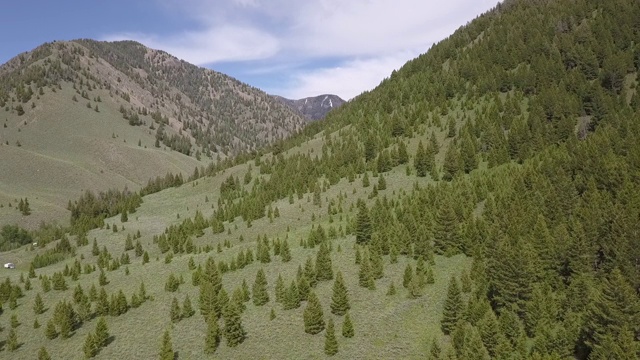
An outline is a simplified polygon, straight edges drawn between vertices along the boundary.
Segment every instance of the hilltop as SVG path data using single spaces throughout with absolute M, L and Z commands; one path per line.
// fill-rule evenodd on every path
M 345 102 L 343 99 L 336 95 L 329 94 L 319 95 L 319 96 L 303 98 L 297 100 L 293 100 L 277 96 L 275 97 L 279 100 L 304 116 L 311 121 L 323 119 L 329 112 L 342 106 Z
M 114 212 L 96 215 L 93 199 L 76 203 L 74 216 L 95 228 L 76 227 L 68 234 L 34 233 L 38 246 L 28 245 L 1 255 L 17 265 L 0 288 L 6 350 L 19 357 L 40 352 L 63 358 L 205 358 L 251 358 L 448 359 L 634 359 L 640 357 L 640 277 L 637 220 L 640 216 L 640 99 L 637 92 L 640 67 L 640 8 L 634 0 L 596 1 L 546 1 L 508 0 L 490 10 L 390 75 L 375 89 L 361 95 L 294 136 L 232 162 L 212 167 L 186 183 L 138 198 L 120 199 Z
M 304 123 L 303 118 L 265 93 L 223 74 L 186 63 L 162 51 L 150 49 L 132 41 L 102 42 L 90 40 L 48 43 L 16 57 L 0 67 L 0 121 L 0 138 L 3 156 L 0 165 L 0 204 L 15 206 L 19 199 L 27 197 L 31 200 L 32 216 L 23 219 L 16 211 L 0 210 L 1 223 L 18 222 L 32 227 L 44 219 L 68 217 L 65 206 L 86 190 L 106 190 L 110 188 L 137 190 L 151 178 L 169 173 L 191 175 L 196 167 L 265 146 L 301 130 Z

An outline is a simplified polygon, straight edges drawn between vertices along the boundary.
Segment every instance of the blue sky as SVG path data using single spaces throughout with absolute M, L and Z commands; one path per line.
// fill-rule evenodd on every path
M 373 88 L 384 78 L 407 61 L 426 51 L 432 44 L 450 35 L 453 31 L 494 6 L 498 0 L 452 0 L 444 1 L 410 0 L 151 0 L 144 1 L 130 0 L 86 1 L 68 0 L 24 0 L 3 2 L 0 12 L 0 64 L 22 52 L 28 51 L 45 42 L 83 38 L 106 40 L 133 39 L 153 48 L 163 50 L 192 63 L 225 73 L 270 93 L 295 98 L 333 93 L 348 99 Z

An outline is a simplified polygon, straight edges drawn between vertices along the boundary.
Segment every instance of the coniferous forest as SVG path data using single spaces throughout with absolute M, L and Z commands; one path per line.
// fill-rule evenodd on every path
M 298 133 L 273 145 L 197 168 L 189 179 L 170 175 L 157 178 L 141 191 L 115 190 L 97 195 L 88 192 L 68 205 L 71 215 L 69 226 L 45 226 L 30 233 L 8 224 L 0 233 L 0 244 L 25 261 L 0 286 L 1 353 L 37 354 L 39 359 L 130 356 L 137 351 L 145 358 L 184 359 L 214 356 L 233 358 L 302 358 L 306 357 L 472 359 L 640 359 L 640 177 L 640 6 L 636 0 L 505 0 L 389 75 L 376 89 L 364 93 Z M 0 103 L 19 90 L 0 91 Z

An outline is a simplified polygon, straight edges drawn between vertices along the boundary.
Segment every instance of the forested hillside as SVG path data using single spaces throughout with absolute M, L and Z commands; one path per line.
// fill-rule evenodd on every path
M 93 219 L 66 236 L 50 231 L 44 245 L 7 253 L 28 276 L 11 275 L 0 289 L 0 300 L 10 303 L 0 322 L 12 318 L 5 351 L 61 355 L 65 358 L 96 357 L 202 358 L 210 355 L 229 358 L 316 358 L 335 355 L 342 358 L 491 359 L 635 359 L 640 357 L 640 243 L 637 236 L 640 213 L 640 101 L 637 91 L 640 62 L 640 8 L 636 0 L 507 0 L 462 28 L 392 74 L 375 89 L 357 97 L 321 121 L 309 124 L 301 134 L 249 155 L 200 169 L 190 181 L 147 196 L 123 193 L 120 204 L 95 215 L 90 196 L 71 205 L 77 218 Z

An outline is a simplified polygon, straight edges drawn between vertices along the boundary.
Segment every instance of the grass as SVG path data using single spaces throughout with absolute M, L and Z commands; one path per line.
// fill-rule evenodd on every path
M 248 169 L 248 163 L 229 169 L 215 177 L 204 178 L 145 197 L 142 206 L 123 224 L 118 217 L 107 219 L 105 223 L 118 225 L 118 233 L 105 229 L 95 229 L 88 234 L 90 245 L 78 248 L 77 257 L 83 263 L 95 263 L 96 259 L 91 253 L 91 242 L 96 239 L 100 248 L 105 247 L 116 258 L 123 253 L 126 236 L 140 231 L 142 247 L 150 253 L 151 263 L 145 264 L 131 252 L 130 276 L 125 275 L 125 266 L 107 273 L 109 284 L 104 287 L 109 295 L 122 289 L 129 299 L 143 281 L 153 299 L 119 317 L 106 317 L 114 341 L 99 353 L 97 359 L 130 358 L 156 358 L 164 329 L 171 329 L 174 348 L 180 359 L 198 359 L 206 357 L 203 351 L 206 326 L 200 313 L 172 325 L 169 316 L 169 307 L 174 296 L 181 302 L 188 293 L 194 307 L 198 309 L 198 289 L 192 285 L 187 263 L 192 255 L 197 264 L 203 264 L 209 256 L 228 262 L 241 250 L 251 248 L 255 252 L 255 238 L 265 234 L 271 239 L 288 239 L 293 257 L 292 262 L 284 263 L 275 255 L 267 265 L 255 262 L 240 270 L 226 273 L 223 277 L 224 286 L 229 294 L 245 280 L 251 288 L 258 269 L 263 268 L 267 276 L 270 300 L 265 306 L 256 307 L 250 301 L 241 318 L 248 336 L 245 342 L 235 348 L 228 348 L 223 340 L 215 356 L 222 358 L 292 359 L 307 358 L 324 358 L 324 334 L 312 335 L 304 333 L 303 319 L 304 301 L 299 309 L 285 311 L 275 300 L 275 282 L 280 273 L 287 285 L 295 278 L 296 270 L 311 255 L 314 259 L 317 249 L 305 249 L 299 246 L 299 238 L 306 238 L 312 226 L 345 228 L 347 219 L 356 216 L 350 207 L 359 198 L 372 202 L 368 197 L 377 179 L 371 177 L 372 187 L 364 188 L 360 177 L 350 184 L 345 178 L 322 194 L 322 207 L 311 204 L 312 194 L 307 194 L 291 203 L 285 198 L 271 205 L 278 208 L 281 215 L 272 222 L 267 218 L 256 220 L 250 228 L 239 219 L 224 226 L 232 232 L 213 235 L 208 228 L 204 236 L 193 241 L 199 246 L 213 245 L 213 252 L 190 255 L 176 255 L 168 265 L 151 239 L 170 225 L 179 223 L 199 210 L 207 217 L 213 213 L 212 205 L 217 203 L 220 183 L 230 175 L 242 177 Z M 347 285 L 352 308 L 350 312 L 356 335 L 349 340 L 340 335 L 343 318 L 330 314 L 330 306 L 333 281 L 319 283 L 315 290 L 323 306 L 325 318 L 333 317 L 336 324 L 340 358 L 424 358 L 433 337 L 440 336 L 439 321 L 450 276 L 470 267 L 470 260 L 462 255 L 449 258 L 437 256 L 434 268 L 436 283 L 426 287 L 423 297 L 410 300 L 402 284 L 403 271 L 408 261 L 415 266 L 415 260 L 400 256 L 398 263 L 393 264 L 385 257 L 385 276 L 376 282 L 376 290 L 372 291 L 358 286 L 358 268 L 355 264 L 355 240 L 353 236 L 345 236 L 332 240 L 332 260 L 334 272 L 341 271 Z M 84 357 L 82 349 L 86 335 L 95 328 L 96 319 L 83 324 L 70 339 L 45 339 L 44 329 L 57 302 L 63 299 L 71 300 L 74 288 L 79 283 L 87 292 L 92 283 L 98 285 L 99 270 L 90 274 L 82 274 L 76 283 L 67 277 L 69 290 L 62 292 L 53 290 L 42 294 L 48 311 L 38 317 L 42 328 L 33 330 L 32 325 L 35 319 L 32 307 L 35 294 L 42 291 L 40 280 L 32 279 L 33 290 L 27 291 L 14 311 L 7 308 L 0 318 L 0 324 L 7 326 L 11 314 L 15 313 L 22 324 L 17 328 L 18 338 L 22 345 L 13 356 L 17 358 L 28 357 L 44 345 L 54 358 L 79 359 Z M 377 196 L 395 197 L 411 189 L 416 180 L 415 176 L 405 176 L 405 165 L 384 174 L 389 187 Z M 31 258 L 45 249 L 32 250 L 22 248 L 1 255 L 3 260 L 17 263 L 17 271 L 3 270 L 16 283 L 21 273 L 26 275 Z M 342 206 L 345 213 L 329 217 L 327 212 L 328 201 L 342 195 L 347 197 Z M 185 281 L 175 294 L 164 291 L 165 281 L 170 274 L 183 277 Z M 73 258 L 37 271 L 37 275 L 52 274 L 73 263 Z M 291 151 L 308 151 L 320 147 L 322 139 L 317 140 Z M 218 253 L 215 247 L 228 239 L 232 246 Z M 392 280 L 398 293 L 393 296 L 385 295 Z M 268 320 L 272 307 L 276 313 L 275 320 Z M 253 178 L 260 176 L 254 166 Z M 432 180 L 418 179 L 424 185 Z
M 102 102 L 91 102 L 93 106 L 98 103 L 99 113 L 86 107 L 87 100 L 75 93 L 70 83 L 53 93 L 48 87 L 39 99 L 34 98 L 35 108 L 31 108 L 29 104 L 22 104 L 26 112 L 20 117 L 13 111 L 0 110 L 0 121 L 8 127 L 0 126 L 0 146 L 2 157 L 0 164 L 0 204 L 5 205 L 0 210 L 0 224 L 13 223 L 32 228 L 38 225 L 41 220 L 67 222 L 69 217 L 66 207 L 67 201 L 77 199 L 86 189 L 94 191 L 128 187 L 135 190 L 146 184 L 150 177 L 163 176 L 168 172 L 190 174 L 196 166 L 203 166 L 203 162 L 168 149 L 154 147 L 155 131 L 146 126 L 131 127 L 119 112 L 119 105 L 131 106 L 116 95 L 110 96 L 109 90 L 92 90 L 91 97 L 101 96 Z M 5 208 L 10 200 L 29 197 L 33 214 L 24 218 Z M 142 118 L 149 124 L 153 121 L 147 116 Z M 72 101 L 74 93 L 79 102 Z

